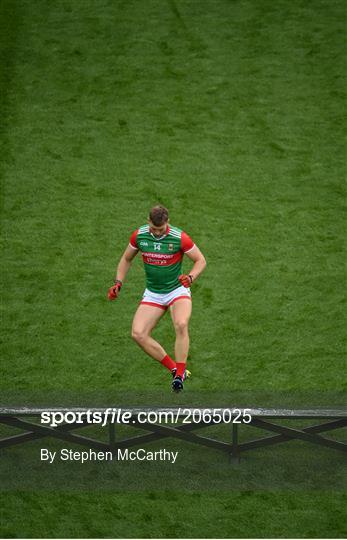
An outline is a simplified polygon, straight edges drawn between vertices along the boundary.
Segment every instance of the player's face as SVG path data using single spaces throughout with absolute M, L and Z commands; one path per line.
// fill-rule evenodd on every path
M 149 220 L 150 231 L 154 236 L 158 238 L 164 235 L 166 231 L 167 227 L 167 222 L 162 225 L 158 226 L 155 225 Z

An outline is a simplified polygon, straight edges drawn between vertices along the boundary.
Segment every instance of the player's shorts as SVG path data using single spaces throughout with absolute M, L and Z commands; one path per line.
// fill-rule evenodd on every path
M 191 300 L 191 292 L 189 288 L 185 288 L 184 286 L 181 286 L 168 293 L 156 293 L 151 291 L 146 288 L 144 292 L 143 297 L 140 303 L 146 305 L 150 305 L 161 308 L 165 310 L 175 302 L 180 299 L 186 299 Z

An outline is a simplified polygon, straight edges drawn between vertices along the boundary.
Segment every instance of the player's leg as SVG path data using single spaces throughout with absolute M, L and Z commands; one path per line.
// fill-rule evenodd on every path
M 144 304 L 140 304 L 134 316 L 132 327 L 132 337 L 141 348 L 150 356 L 161 363 L 170 370 L 176 367 L 175 362 L 169 357 L 164 349 L 156 340 L 151 337 L 151 332 L 165 312 L 165 309 L 151 305 Z
M 192 311 L 192 303 L 190 298 L 186 297 L 187 298 L 180 298 L 170 306 L 170 311 L 176 335 L 175 348 L 175 355 L 176 363 L 186 363 L 189 350 L 189 322 Z
M 183 382 L 189 348 L 189 322 L 192 311 L 192 304 L 191 299 L 187 297 L 183 297 L 176 300 L 170 307 L 170 311 L 176 335 L 175 346 L 175 357 L 177 369 L 173 383 L 174 390 L 179 390 L 183 388 L 178 379 L 178 387 L 175 387 L 175 379 L 180 378 Z

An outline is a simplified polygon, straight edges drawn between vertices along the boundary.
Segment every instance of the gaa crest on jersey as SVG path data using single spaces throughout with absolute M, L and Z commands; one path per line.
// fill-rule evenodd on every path
M 168 250 L 171 251 L 173 251 L 174 247 L 172 243 L 171 242 L 168 246 Z

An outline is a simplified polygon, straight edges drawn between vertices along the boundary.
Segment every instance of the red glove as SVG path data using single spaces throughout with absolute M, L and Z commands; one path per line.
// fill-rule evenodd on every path
M 108 299 L 112 301 L 118 297 L 122 286 L 122 282 L 120 280 L 116 280 L 115 284 L 108 290 Z
M 184 287 L 189 288 L 193 280 L 192 276 L 191 275 L 181 274 L 178 278 L 180 282 Z

